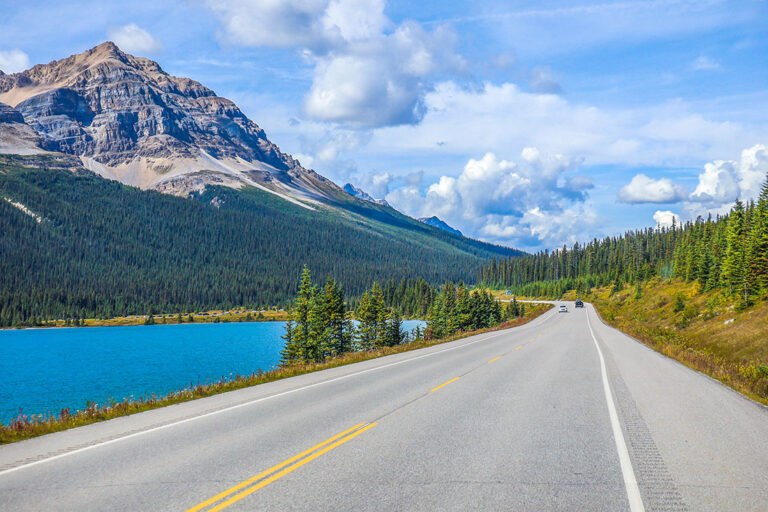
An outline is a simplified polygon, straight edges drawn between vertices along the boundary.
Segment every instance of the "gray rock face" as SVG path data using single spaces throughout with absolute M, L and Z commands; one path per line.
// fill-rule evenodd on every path
M 350 183 L 344 184 L 343 190 L 349 194 L 360 199 L 378 204 L 384 206 L 392 207 L 385 199 L 377 199 L 371 196 L 366 192 L 360 188 L 356 187 Z
M 21 113 L 17 110 L 3 103 L 0 103 L 0 153 L 12 153 L 22 155 L 28 155 L 42 152 L 42 140 L 38 133 L 31 127 L 26 124 Z
M 106 165 L 115 165 L 140 157 L 196 157 L 201 149 L 215 158 L 239 158 L 264 162 L 280 170 L 288 170 L 298 166 L 298 162 L 283 153 L 267 139 L 263 130 L 244 115 L 233 102 L 217 96 L 211 90 L 192 80 L 170 76 L 151 60 L 131 56 L 119 50 L 113 43 L 107 42 L 81 54 L 35 67 L 20 73 L 0 76 L 0 98 L 21 99 L 15 106 L 27 123 L 43 136 L 45 149 L 90 157 Z
M 24 123 L 23 117 L 19 111 L 3 103 L 0 103 L 0 123 Z

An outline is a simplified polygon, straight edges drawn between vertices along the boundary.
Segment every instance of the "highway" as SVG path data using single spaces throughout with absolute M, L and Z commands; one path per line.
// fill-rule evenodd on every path
M 739 511 L 768 511 L 768 410 L 718 383 L 663 356 L 602 323 L 590 305 L 580 310 L 569 303 L 569 313 L 550 311 L 524 326 L 266 384 L 0 447 L 0 511 L 216 511 L 293 510 L 438 511 L 442 510 Z

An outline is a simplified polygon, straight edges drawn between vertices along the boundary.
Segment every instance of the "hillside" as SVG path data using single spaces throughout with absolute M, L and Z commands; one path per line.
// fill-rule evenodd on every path
M 480 265 L 491 258 L 516 255 L 516 251 L 452 235 L 404 216 L 392 209 L 350 197 L 344 207 L 319 205 L 310 210 L 252 186 L 238 189 L 211 185 L 187 199 L 140 189 L 104 179 L 81 167 L 78 157 L 48 154 L 27 156 L 0 155 L 0 324 L 7 326 L 34 323 L 36 319 L 144 314 L 150 310 L 170 312 L 241 306 L 280 305 L 292 298 L 302 265 L 309 265 L 318 276 L 331 275 L 343 284 L 348 295 L 357 295 L 375 280 L 421 277 L 434 284 L 449 280 L 473 282 Z
M 268 139 L 263 129 L 244 115 L 234 103 L 191 79 L 169 75 L 155 61 L 127 54 L 109 41 L 82 53 L 0 77 L 0 326 L 34 324 L 38 319 L 143 314 L 150 309 L 167 312 L 282 304 L 290 298 L 301 266 L 307 264 L 319 275 L 333 275 L 352 297 L 377 280 L 421 277 L 434 284 L 450 279 L 473 282 L 480 266 L 493 257 L 516 257 L 522 252 L 473 240 L 424 225 L 386 205 L 352 196 L 323 176 L 303 166 Z
M 639 287 L 629 287 L 615 292 L 610 288 L 604 288 L 589 296 L 605 321 L 640 340 L 657 350 L 715 378 L 755 399 L 768 404 L 768 302 L 761 302 L 746 310 L 738 309 L 734 301 L 719 291 L 702 292 L 698 284 L 689 284 L 677 279 L 655 279 Z M 567 298 L 574 298 L 576 293 L 568 293 Z
M 728 215 L 687 222 L 668 229 L 649 229 L 627 232 L 622 236 L 593 241 L 585 245 L 511 259 L 494 260 L 480 271 L 481 282 L 522 295 L 553 298 L 583 298 L 593 301 L 605 321 L 644 342 L 655 349 L 713 377 L 756 399 L 768 403 L 768 255 L 768 179 L 757 201 L 744 204 L 738 200 Z

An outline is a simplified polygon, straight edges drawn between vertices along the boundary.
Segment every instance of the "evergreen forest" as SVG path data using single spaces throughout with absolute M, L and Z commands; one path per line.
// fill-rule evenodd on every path
M 384 289 L 376 282 L 360 297 L 354 310 L 348 305 L 341 285 L 329 276 L 322 286 L 314 284 L 310 269 L 304 267 L 296 296 L 292 304 L 284 335 L 285 344 L 281 353 L 281 365 L 288 366 L 298 363 L 320 362 L 354 351 L 369 351 L 415 341 L 441 339 L 459 333 L 497 326 L 505 321 L 524 316 L 526 307 L 513 298 L 503 306 L 486 290 L 470 290 L 462 283 L 446 282 L 438 292 L 423 281 L 409 284 L 402 282 L 396 287 L 392 281 L 387 288 L 395 290 L 397 298 L 406 298 L 415 293 L 426 302 L 427 325 L 423 332 L 419 327 L 410 333 L 403 332 L 401 308 L 397 301 L 387 300 Z
M 729 213 L 721 216 L 702 218 L 665 228 L 651 228 L 627 232 L 622 236 L 597 239 L 583 245 L 576 243 L 573 247 L 543 252 L 518 258 L 495 259 L 480 270 L 479 281 L 493 288 L 506 288 L 519 295 L 557 298 L 570 289 L 584 294 L 594 287 L 612 286 L 617 290 L 628 284 L 636 284 L 654 277 L 677 277 L 689 282 L 697 282 L 702 290 L 720 289 L 735 299 L 739 307 L 747 307 L 756 301 L 768 299 L 768 178 L 757 200 L 746 203 L 737 200 Z
M 420 223 L 390 208 L 351 198 L 341 205 L 318 204 L 313 211 L 288 202 L 272 194 L 253 188 L 210 187 L 187 199 L 126 186 L 81 169 L 77 157 L 23 157 L 0 154 L 0 326 L 38 325 L 42 320 L 100 318 L 153 313 L 185 313 L 215 309 L 281 307 L 292 301 L 295 283 L 304 264 L 343 283 L 353 303 L 376 281 L 382 283 L 385 300 L 407 314 L 423 316 L 432 300 L 430 287 L 449 280 L 474 282 L 479 268 L 494 257 L 519 255 L 519 251 L 460 237 Z

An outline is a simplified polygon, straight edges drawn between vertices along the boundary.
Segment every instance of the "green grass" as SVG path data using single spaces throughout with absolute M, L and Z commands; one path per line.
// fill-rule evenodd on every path
M 633 286 L 612 294 L 610 288 L 598 289 L 590 298 L 604 321 L 639 340 L 658 351 L 714 378 L 757 401 L 768 405 L 768 303 L 760 303 L 742 311 L 737 310 L 733 300 L 719 291 L 702 292 L 697 284 L 683 282 L 677 279 L 654 279 L 644 285 L 639 291 Z M 573 292 L 566 298 L 574 298 Z
M 89 402 L 85 409 L 72 413 L 66 408 L 57 415 L 45 416 L 26 416 L 21 414 L 7 425 L 0 424 L 0 444 L 5 444 L 149 410 L 265 383 L 304 374 L 436 345 L 478 334 L 515 327 L 529 322 L 550 309 L 550 305 L 526 305 L 525 316 L 492 328 L 468 332 L 462 332 L 443 339 L 413 342 L 392 347 L 385 347 L 370 351 L 351 352 L 319 363 L 299 364 L 264 372 L 259 372 L 209 384 L 202 384 L 170 393 L 164 396 L 156 396 L 142 397 L 138 400 L 115 401 L 101 405 Z

